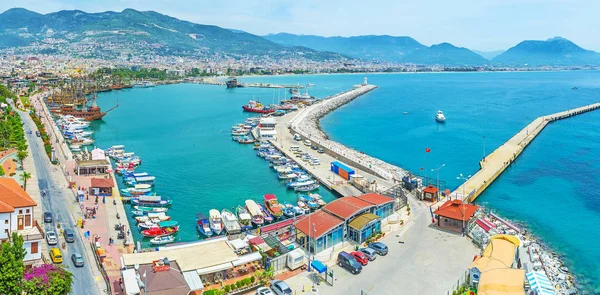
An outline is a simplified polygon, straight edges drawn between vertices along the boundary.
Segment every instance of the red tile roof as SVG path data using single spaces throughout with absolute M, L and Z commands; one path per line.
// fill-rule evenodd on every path
M 91 187 L 94 188 L 110 188 L 114 187 L 114 183 L 112 179 L 113 178 L 92 178 L 91 181 Z
M 300 231 L 308 235 L 312 238 L 318 238 L 332 229 L 344 223 L 344 220 L 336 217 L 322 210 L 319 210 L 306 217 L 296 223 L 296 228 Z
M 438 188 L 437 188 L 432 185 L 428 186 L 427 188 L 423 189 L 423 192 L 427 193 L 431 193 L 434 194 L 438 192 Z
M 469 220 L 475 212 L 479 207 L 474 205 L 468 204 L 463 204 L 461 200 L 455 200 L 451 201 L 446 201 L 441 207 L 434 211 L 434 214 L 444 217 L 456 220 L 465 221 Z M 464 215 L 462 214 L 464 210 Z
M 11 212 L 13 212 L 15 208 L 28 207 L 37 205 L 35 201 L 28 195 L 14 179 L 10 178 L 0 178 L 0 201 L 14 209 Z M 7 210 L 6 206 L 4 209 Z
M 262 234 L 266 233 L 280 229 L 286 227 L 288 227 L 299 220 L 304 218 L 307 216 L 303 215 L 302 215 L 297 217 L 296 218 L 295 222 L 294 219 L 293 218 L 287 219 L 283 221 L 261 227 L 260 229 Z
M 336 216 L 347 220 L 353 216 L 357 213 L 374 206 L 370 203 L 355 197 L 349 196 L 351 197 L 346 197 L 340 198 L 331 202 L 323 207 L 324 210 Z
M 0 213 L 10 213 L 14 212 L 15 208 L 11 206 L 2 201 L 0 201 Z
M 356 197 L 367 202 L 378 206 L 381 205 L 393 202 L 395 200 L 392 198 L 373 193 L 368 193 L 370 194 L 366 194 Z

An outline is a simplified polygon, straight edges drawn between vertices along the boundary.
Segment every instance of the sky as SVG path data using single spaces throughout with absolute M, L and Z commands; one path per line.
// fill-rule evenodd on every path
M 600 40 L 597 30 L 600 26 L 600 1 L 595 0 L 411 0 L 265 0 L 75 0 L 0 0 L 0 12 L 15 7 L 22 7 L 41 13 L 78 9 L 88 12 L 121 11 L 126 8 L 141 10 L 151 10 L 196 23 L 213 25 L 240 30 L 259 35 L 282 32 L 311 35 L 330 36 L 382 35 L 409 36 L 426 45 L 449 42 L 457 46 L 486 51 L 505 50 L 524 40 L 543 40 L 556 36 L 564 37 L 587 49 L 600 51 Z

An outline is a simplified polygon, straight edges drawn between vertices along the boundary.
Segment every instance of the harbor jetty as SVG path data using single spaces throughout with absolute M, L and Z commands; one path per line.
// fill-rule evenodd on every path
M 502 145 L 495 150 L 480 161 L 480 165 L 481 169 L 453 192 L 451 196 L 473 202 L 522 152 L 533 140 L 549 123 L 591 111 L 596 110 L 600 108 L 600 103 L 596 103 L 544 116 L 541 116 L 537 118 Z
M 319 127 L 319 120 L 328 113 L 378 87 L 374 85 L 362 84 L 351 90 L 336 94 L 325 98 L 321 101 L 306 107 L 295 113 L 289 113 L 279 118 L 276 128 L 279 139 L 270 141 L 274 146 L 289 157 L 294 158 L 294 154 L 290 147 L 305 144 L 306 140 L 318 148 L 322 148 L 324 152 L 314 155 L 323 164 L 315 166 L 299 162 L 301 166 L 323 185 L 343 196 L 350 196 L 364 193 L 368 191 L 381 193 L 395 186 L 395 180 L 399 181 L 406 172 L 402 169 L 349 148 L 339 143 L 329 140 L 327 136 Z M 358 176 L 363 177 L 365 185 L 359 190 L 356 185 L 352 185 L 349 180 L 343 178 L 331 171 L 330 164 L 337 161 L 341 162 L 353 168 Z M 301 141 L 293 138 L 297 134 L 301 136 Z

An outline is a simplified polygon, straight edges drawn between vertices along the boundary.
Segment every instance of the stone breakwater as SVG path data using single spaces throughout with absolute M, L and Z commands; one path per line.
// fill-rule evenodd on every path
M 319 102 L 303 109 L 289 122 L 289 126 L 293 131 L 333 152 L 342 156 L 362 166 L 366 170 L 372 171 L 381 177 L 387 180 L 398 179 L 407 174 L 405 170 L 363 153 L 352 149 L 330 139 L 321 129 L 319 125 L 319 120 L 329 113 L 377 87 L 374 85 L 361 85 L 361 86 L 351 90 L 330 96 Z

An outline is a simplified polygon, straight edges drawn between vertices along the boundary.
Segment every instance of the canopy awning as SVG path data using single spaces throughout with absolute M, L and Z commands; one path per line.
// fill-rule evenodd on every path
M 323 263 L 318 260 L 315 260 L 311 262 L 311 265 L 317 272 L 322 273 L 326 271 L 327 269 L 327 268 Z
M 348 226 L 354 229 L 359 231 L 363 229 L 366 225 L 373 221 L 380 219 L 380 217 L 374 214 L 370 213 L 366 213 L 360 215 L 353 220 L 348 224 Z
M 202 281 L 196 271 L 186 271 L 182 273 L 185 280 L 191 291 L 199 290 L 203 290 L 204 286 Z
M 208 267 L 199 269 L 196 270 L 197 274 L 200 275 L 208 274 L 233 268 L 233 266 L 231 262 L 227 262 L 225 263 L 224 263 Z
M 540 295 L 556 295 L 554 287 L 544 272 L 536 271 L 531 272 L 527 273 L 526 277 L 532 290 L 536 291 Z
M 128 295 L 136 295 L 140 294 L 140 290 L 136 276 L 136 274 L 135 269 L 127 269 L 122 271 L 123 282 L 125 287 L 126 293 Z
M 245 264 L 250 262 L 257 261 L 262 259 L 262 255 L 258 252 L 252 252 L 252 253 L 241 256 L 240 257 L 238 260 L 232 262 L 234 266 L 237 266 Z
M 231 246 L 236 250 L 239 250 L 245 248 L 247 248 L 249 245 L 245 242 L 240 239 L 235 239 L 228 242 L 232 245 Z

